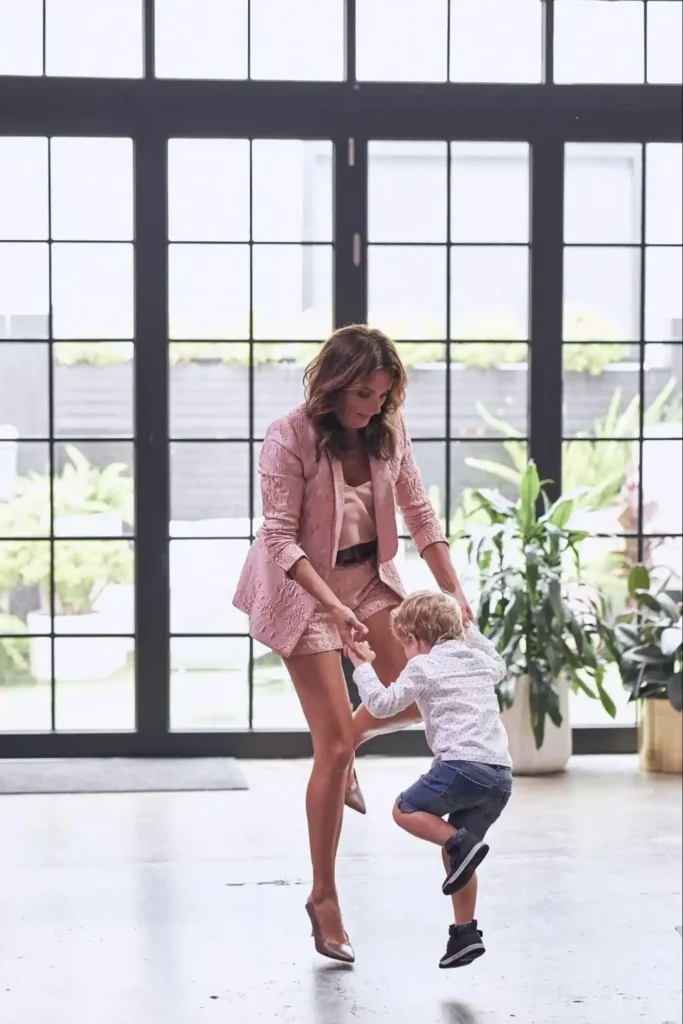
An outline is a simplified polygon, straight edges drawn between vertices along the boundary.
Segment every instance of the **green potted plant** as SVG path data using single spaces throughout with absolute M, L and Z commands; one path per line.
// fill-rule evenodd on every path
M 571 529 L 569 522 L 577 496 L 566 495 L 551 504 L 542 488 L 535 463 L 529 462 L 520 480 L 518 500 L 512 501 L 493 490 L 475 490 L 476 506 L 487 515 L 488 525 L 473 535 L 468 551 L 478 567 L 481 587 L 478 615 L 478 627 L 494 640 L 509 669 L 508 676 L 499 687 L 498 696 L 508 734 L 515 771 L 519 774 L 539 774 L 563 770 L 571 754 L 571 731 L 568 712 L 570 687 L 600 701 L 613 718 L 616 709 L 604 686 L 605 666 L 614 657 L 597 624 L 604 622 L 606 610 L 595 590 L 579 582 L 567 583 L 565 578 L 568 560 L 579 570 L 579 548 L 587 533 Z M 539 515 L 539 501 L 545 510 Z
M 639 702 L 640 716 L 640 734 L 639 741 L 640 763 L 643 770 L 653 772 L 681 773 L 683 756 L 682 710 L 683 706 L 683 627 L 681 619 L 681 590 L 667 588 L 667 584 L 655 585 L 647 568 L 641 563 L 632 568 L 628 578 L 630 607 L 619 615 L 615 628 L 617 655 L 623 684 L 630 693 L 630 700 Z
M 26 636 L 26 627 L 22 620 L 15 616 L 0 611 L 0 633 L 7 634 L 0 637 L 0 685 L 6 685 L 18 682 L 23 682 L 29 679 L 29 642 Z
M 51 605 L 54 618 L 54 632 L 60 637 L 55 645 L 55 673 L 62 679 L 99 679 L 112 674 L 126 663 L 128 640 L 108 635 L 128 629 L 101 606 L 102 593 L 112 584 L 132 584 L 133 560 L 129 541 L 122 538 L 123 524 L 132 522 L 133 488 L 124 465 L 114 464 L 102 469 L 92 466 L 78 449 L 67 447 L 68 462 L 51 483 L 48 475 L 34 473 L 17 481 L 14 497 L 2 508 L 2 533 L 10 538 L 3 546 L 4 574 L 0 582 L 5 593 L 20 584 L 38 589 L 41 607 L 27 615 L 26 630 L 30 637 L 30 672 L 38 682 L 52 677 L 51 616 Z M 53 583 L 51 587 L 51 544 L 39 541 L 49 530 L 50 490 L 53 494 L 55 542 Z M 110 534 L 113 539 L 99 539 Z

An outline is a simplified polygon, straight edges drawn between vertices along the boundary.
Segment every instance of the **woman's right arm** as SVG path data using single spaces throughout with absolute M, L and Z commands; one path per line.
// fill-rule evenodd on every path
M 270 555 L 278 565 L 332 615 L 344 639 L 354 639 L 364 635 L 367 631 L 348 608 L 344 606 L 314 568 L 299 543 L 300 523 L 305 484 L 301 459 L 295 452 L 294 438 L 274 437 L 269 429 L 262 447 L 259 460 L 263 515 L 263 538 Z

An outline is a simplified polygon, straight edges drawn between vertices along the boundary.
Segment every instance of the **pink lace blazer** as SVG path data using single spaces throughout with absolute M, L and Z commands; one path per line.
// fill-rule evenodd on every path
M 303 404 L 268 428 L 259 458 L 264 522 L 250 549 L 236 589 L 234 605 L 248 615 L 251 636 L 280 655 L 287 656 L 294 648 L 314 612 L 315 600 L 287 574 L 300 557 L 307 557 L 323 579 L 328 578 L 335 565 L 343 516 L 344 482 L 341 463 L 324 455 L 316 459 L 316 436 Z M 381 579 L 402 598 L 406 594 L 393 561 L 397 551 L 396 507 L 400 509 L 408 530 L 420 553 L 429 545 L 446 539 L 424 490 L 402 414 L 399 418 L 395 455 L 387 461 L 370 458 L 378 541 L 378 568 Z

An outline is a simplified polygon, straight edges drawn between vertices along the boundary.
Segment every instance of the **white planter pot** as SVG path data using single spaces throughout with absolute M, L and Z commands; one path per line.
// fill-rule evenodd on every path
M 111 629 L 107 616 L 100 612 L 84 615 L 55 615 L 54 676 L 58 681 L 88 681 L 105 679 L 119 671 L 126 665 L 129 640 L 121 637 L 101 635 Z M 42 612 L 31 612 L 27 618 L 28 633 L 35 634 L 30 641 L 30 668 L 34 679 L 39 682 L 50 681 L 52 673 L 52 658 L 50 633 L 50 616 Z
M 501 716 L 507 732 L 514 775 L 535 775 L 556 773 L 564 770 L 572 753 L 572 735 L 569 717 L 569 684 L 565 679 L 558 682 L 560 709 L 562 716 L 562 723 L 560 727 L 556 726 L 546 717 L 544 742 L 541 748 L 537 749 L 531 725 L 529 705 L 529 676 L 522 676 L 517 680 L 514 703 L 512 708 L 505 710 Z

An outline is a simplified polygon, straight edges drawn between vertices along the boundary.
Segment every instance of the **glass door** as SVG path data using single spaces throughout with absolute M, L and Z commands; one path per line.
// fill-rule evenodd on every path
M 131 138 L 0 137 L 0 732 L 36 733 L 129 730 L 135 729 L 134 612 L 135 601 L 134 274 L 133 144 Z
M 527 457 L 530 250 L 530 147 L 526 142 L 414 141 L 369 141 L 368 151 L 367 295 L 369 319 L 396 339 L 409 376 L 406 416 L 425 486 L 450 536 L 470 522 L 473 487 L 495 486 L 510 494 L 516 466 Z M 429 584 L 428 571 L 408 538 L 401 543 L 399 567 L 409 590 Z M 466 541 L 456 546 L 460 573 L 467 582 Z
M 245 555 L 261 520 L 257 459 L 267 425 L 303 400 L 303 368 L 333 327 L 333 146 L 330 140 L 209 138 L 173 139 L 168 143 L 170 486 L 170 729 L 175 732 L 298 729 L 304 727 L 302 713 L 281 660 L 248 638 L 246 617 L 233 608 L 232 599 Z

